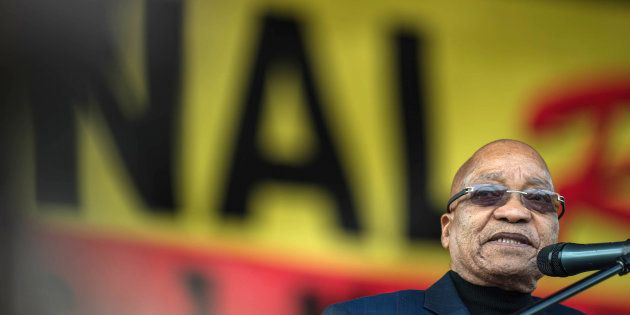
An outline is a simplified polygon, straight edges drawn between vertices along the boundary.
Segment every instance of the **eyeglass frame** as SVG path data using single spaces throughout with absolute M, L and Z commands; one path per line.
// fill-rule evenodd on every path
M 468 186 L 451 197 L 447 202 L 446 210 L 448 214 L 451 212 L 450 207 L 451 204 L 458 199 L 463 196 L 474 191 L 481 186 L 490 184 L 476 184 L 478 185 Z M 562 211 L 558 215 L 558 220 L 564 215 L 565 211 L 565 200 L 564 196 L 560 195 L 559 193 L 547 190 L 542 190 L 545 191 L 551 192 L 555 194 L 562 207 Z M 524 191 L 512 190 L 508 189 L 505 193 L 518 193 L 522 195 L 527 195 L 528 193 Z M 531 209 L 527 209 L 531 211 L 536 211 Z

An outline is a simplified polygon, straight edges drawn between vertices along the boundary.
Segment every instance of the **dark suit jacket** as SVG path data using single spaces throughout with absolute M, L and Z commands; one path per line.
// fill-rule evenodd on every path
M 365 297 L 331 305 L 324 311 L 323 315 L 383 315 L 387 314 L 396 315 L 443 314 L 462 315 L 469 315 L 468 309 L 461 300 L 451 279 L 447 274 L 430 287 L 425 291 L 415 290 L 407 290 Z M 537 314 L 583 314 L 577 310 L 556 304 Z

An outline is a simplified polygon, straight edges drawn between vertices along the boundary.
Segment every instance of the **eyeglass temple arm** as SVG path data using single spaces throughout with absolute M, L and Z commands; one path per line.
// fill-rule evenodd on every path
M 462 196 L 472 191 L 474 189 L 471 187 L 466 187 L 466 188 L 460 191 L 454 195 L 448 200 L 446 208 L 446 212 L 449 213 L 450 211 L 450 204 Z

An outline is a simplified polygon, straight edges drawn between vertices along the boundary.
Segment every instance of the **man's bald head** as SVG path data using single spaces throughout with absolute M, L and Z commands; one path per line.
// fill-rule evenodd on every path
M 519 154 L 528 156 L 539 163 L 540 166 L 549 174 L 549 171 L 547 166 L 541 155 L 531 146 L 521 141 L 509 139 L 501 139 L 490 142 L 479 149 L 461 166 L 454 176 L 451 188 L 451 196 L 465 187 L 468 175 L 478 166 L 480 162 L 487 158 L 505 155 Z M 551 183 L 551 177 L 549 176 L 549 183 Z

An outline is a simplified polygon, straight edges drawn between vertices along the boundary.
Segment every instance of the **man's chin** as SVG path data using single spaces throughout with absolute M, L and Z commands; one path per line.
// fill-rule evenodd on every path
M 484 268 L 487 273 L 491 275 L 502 276 L 517 276 L 519 277 L 530 276 L 533 274 L 532 269 L 525 266 L 517 266 L 509 264 L 494 264 Z
M 499 256 L 500 257 L 493 258 L 483 263 L 480 267 L 486 272 L 491 275 L 504 276 L 531 277 L 540 278 L 540 273 L 537 268 L 535 262 L 528 257 L 512 256 L 503 257 Z
M 528 262 L 513 260 L 501 260 L 485 265 L 480 269 L 481 273 L 477 276 L 485 277 L 485 281 L 491 286 L 495 286 L 508 291 L 529 292 L 533 291 L 535 289 L 537 281 L 542 275 L 539 271 L 536 266 L 529 265 Z

